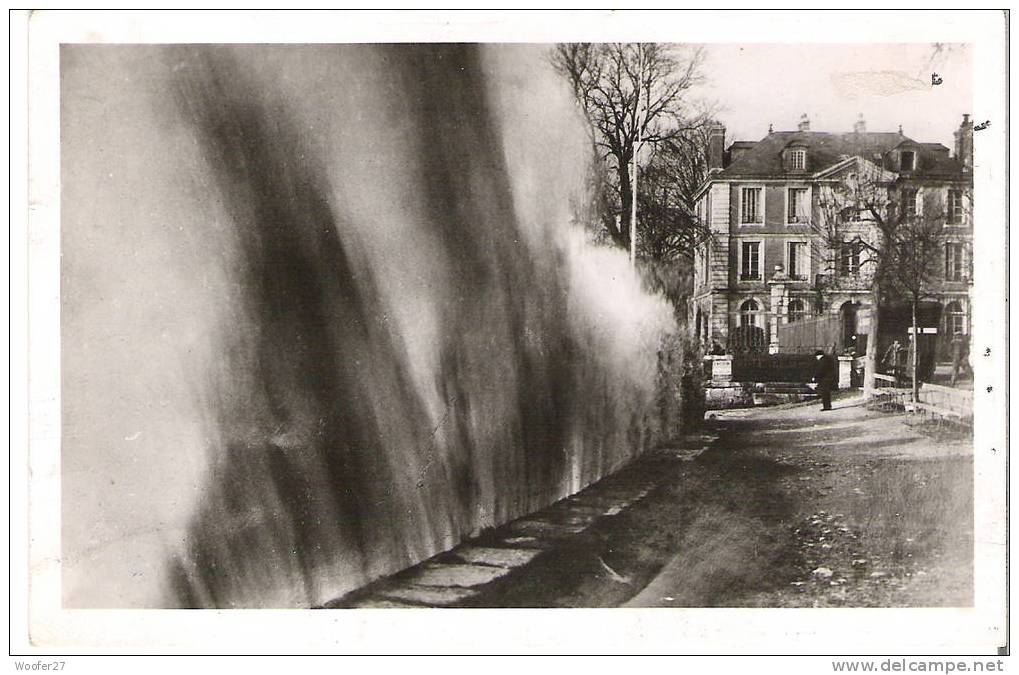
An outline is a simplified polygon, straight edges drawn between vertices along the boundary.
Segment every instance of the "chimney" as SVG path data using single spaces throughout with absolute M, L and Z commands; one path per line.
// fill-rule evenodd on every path
M 810 130 L 810 122 L 808 117 L 805 112 L 801 117 L 800 121 L 798 125 L 798 131 L 803 132 Z
M 725 126 L 719 123 L 713 123 L 709 130 L 708 145 L 708 162 L 707 166 L 709 171 L 714 171 L 721 170 L 724 166 Z
M 965 167 L 972 168 L 973 150 L 972 135 L 973 129 L 969 114 L 964 114 L 959 129 L 955 131 L 955 154 L 956 158 L 962 161 Z
M 862 113 L 860 112 L 858 120 L 854 124 L 853 130 L 855 134 L 861 134 L 866 132 L 866 124 Z

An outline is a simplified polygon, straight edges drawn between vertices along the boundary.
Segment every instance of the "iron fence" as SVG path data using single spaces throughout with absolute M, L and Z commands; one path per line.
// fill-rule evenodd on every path
M 778 340 L 781 351 L 791 353 L 799 353 L 808 354 L 820 349 L 830 353 L 840 353 L 839 344 L 842 331 L 842 324 L 838 315 L 826 314 L 803 319 L 790 323 L 786 323 L 778 326 Z
M 728 334 L 727 349 L 728 354 L 767 353 L 769 345 L 768 333 L 764 328 L 754 325 L 743 325 L 735 328 Z

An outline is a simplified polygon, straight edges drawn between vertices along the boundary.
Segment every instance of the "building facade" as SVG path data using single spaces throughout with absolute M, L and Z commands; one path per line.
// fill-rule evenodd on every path
M 867 132 L 862 118 L 849 133 L 812 132 L 805 115 L 796 131 L 771 131 L 760 142 L 736 141 L 726 148 L 724 126 L 713 127 L 709 142 L 709 176 L 697 196 L 697 215 L 710 229 L 712 237 L 699 246 L 695 256 L 693 293 L 690 302 L 690 327 L 707 348 L 783 350 L 781 326 L 824 315 L 842 323 L 845 334 L 867 334 L 873 309 L 870 303 L 873 269 L 862 241 L 877 241 L 874 219 L 863 208 L 840 220 L 841 243 L 834 243 L 824 224 L 832 215 L 827 195 L 865 172 L 879 176 L 889 202 L 908 210 L 942 215 L 944 264 L 930 296 L 924 321 L 937 323 L 941 333 L 969 333 L 972 232 L 972 125 L 967 114 L 957 131 L 954 152 L 940 143 L 918 142 L 899 132 Z

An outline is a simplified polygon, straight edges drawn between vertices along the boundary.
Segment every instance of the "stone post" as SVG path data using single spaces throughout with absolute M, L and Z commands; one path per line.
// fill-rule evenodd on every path
M 768 318 L 770 328 L 769 335 L 769 353 L 773 354 L 778 353 L 780 347 L 779 340 L 779 327 L 783 322 L 786 311 L 786 287 L 785 283 L 789 277 L 784 273 L 782 265 L 775 265 L 775 273 L 769 282 L 770 290 L 770 301 L 771 309 Z
M 731 355 L 710 355 L 704 358 L 711 361 L 711 383 L 715 385 L 724 385 L 732 382 L 732 359 Z
M 853 362 L 853 357 L 849 356 L 838 356 L 838 389 L 848 389 L 851 385 L 851 378 Z

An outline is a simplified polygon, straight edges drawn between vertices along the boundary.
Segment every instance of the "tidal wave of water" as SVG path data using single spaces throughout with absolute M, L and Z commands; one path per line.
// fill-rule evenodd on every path
M 643 293 L 622 252 L 592 247 L 570 221 L 583 191 L 587 141 L 567 95 L 536 47 L 402 46 L 268 46 L 64 47 L 62 53 L 62 143 L 63 541 L 65 606 L 304 607 L 321 603 L 448 548 L 465 537 L 551 503 L 608 473 L 647 447 L 662 432 L 657 350 L 675 326 L 665 300 Z

